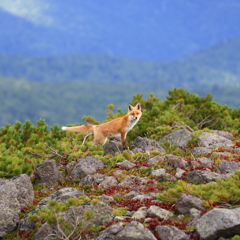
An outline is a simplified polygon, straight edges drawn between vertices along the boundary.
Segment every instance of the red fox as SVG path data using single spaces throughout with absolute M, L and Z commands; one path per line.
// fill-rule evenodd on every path
M 97 125 L 90 125 L 92 124 L 78 126 L 74 127 L 62 127 L 63 132 L 64 131 L 73 131 L 77 133 L 88 133 L 93 132 L 94 134 L 94 140 L 93 140 L 95 145 L 99 144 L 103 145 L 107 142 L 107 137 L 111 135 L 115 135 L 120 133 L 121 139 L 121 141 L 123 149 L 127 149 L 126 144 L 126 136 L 128 132 L 132 129 L 139 120 L 142 114 L 140 103 L 139 103 L 134 107 L 129 104 L 128 109 L 128 113 L 125 115 L 121 117 L 115 119 L 108 122 Z

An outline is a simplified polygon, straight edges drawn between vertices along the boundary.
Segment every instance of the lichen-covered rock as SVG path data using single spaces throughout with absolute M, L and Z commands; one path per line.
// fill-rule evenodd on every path
M 235 235 L 239 235 L 240 233 L 240 208 L 229 209 L 215 208 L 214 209 L 210 211 L 205 214 L 198 220 L 196 225 L 196 229 L 200 236 L 202 240 L 216 240 L 220 237 L 229 238 L 233 237 Z

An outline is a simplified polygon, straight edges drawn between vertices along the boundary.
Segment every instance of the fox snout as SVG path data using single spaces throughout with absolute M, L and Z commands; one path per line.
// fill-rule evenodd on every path
M 136 116 L 131 116 L 131 120 L 137 120 L 139 118 Z

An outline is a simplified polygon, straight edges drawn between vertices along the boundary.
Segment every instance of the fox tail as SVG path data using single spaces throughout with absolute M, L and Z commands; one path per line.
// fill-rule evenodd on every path
M 89 133 L 93 131 L 95 126 L 97 125 L 93 125 L 89 124 L 88 125 L 84 125 L 71 127 L 67 127 L 63 126 L 62 129 L 64 131 L 72 131 L 78 133 Z

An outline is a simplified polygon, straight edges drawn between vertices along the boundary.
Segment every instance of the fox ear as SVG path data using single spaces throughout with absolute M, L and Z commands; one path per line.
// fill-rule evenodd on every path
M 139 102 L 135 107 L 139 110 L 141 110 L 141 106 Z
M 128 107 L 128 111 L 131 111 L 133 108 L 133 106 L 129 104 Z

